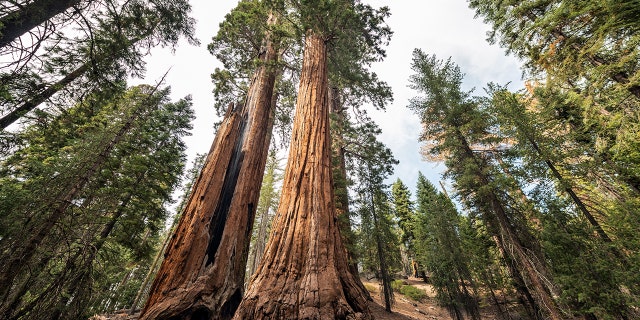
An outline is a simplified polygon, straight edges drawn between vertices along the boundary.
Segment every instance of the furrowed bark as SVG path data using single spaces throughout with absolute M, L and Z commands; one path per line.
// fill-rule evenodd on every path
M 270 209 L 272 206 L 271 199 L 264 205 L 263 211 L 257 213 L 260 217 L 260 223 L 258 227 L 255 243 L 249 258 L 247 276 L 251 277 L 255 272 L 263 255 L 268 237 L 268 227 L 270 220 Z M 268 134 L 267 141 L 271 141 L 274 122 L 275 120 L 275 108 L 279 94 L 274 93 L 272 99 L 272 108 L 268 124 Z M 275 172 L 276 167 L 276 163 L 268 164 L 267 171 L 272 170 Z M 265 153 L 269 154 L 269 150 L 270 144 L 265 144 Z
M 265 254 L 241 304 L 233 319 L 370 319 L 370 314 L 365 297 L 359 289 L 358 280 L 348 270 L 347 259 L 338 229 L 332 185 L 330 154 L 329 115 L 327 96 L 327 51 L 324 37 L 312 31 L 307 31 L 306 41 L 290 150 L 282 188 L 282 194 Z
M 276 74 L 273 64 L 277 59 L 277 49 L 268 42 L 261 58 L 264 63 L 256 72 L 252 80 L 245 104 L 239 108 L 229 110 L 216 136 L 204 166 L 169 245 L 163 262 L 151 288 L 148 300 L 141 313 L 141 319 L 228 319 L 232 317 L 242 297 L 249 245 L 268 149 L 264 146 L 269 143 L 269 120 L 271 113 L 273 92 Z

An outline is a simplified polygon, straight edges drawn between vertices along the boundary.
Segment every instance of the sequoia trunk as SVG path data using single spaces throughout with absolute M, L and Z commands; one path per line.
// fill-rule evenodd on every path
M 245 104 L 239 110 L 231 108 L 227 113 L 214 141 L 209 154 L 166 252 L 164 260 L 151 288 L 148 300 L 142 311 L 141 319 L 227 319 L 232 317 L 242 297 L 249 244 L 267 155 L 271 126 L 269 121 L 272 105 L 272 97 L 276 74 L 273 62 L 277 60 L 277 51 L 268 40 L 261 59 L 263 63 L 256 71 L 251 83 Z
M 348 270 L 347 259 L 338 228 L 333 193 L 330 156 L 329 115 L 327 93 L 327 52 L 325 38 L 310 30 L 306 36 L 304 54 L 290 150 L 282 188 L 282 194 L 265 254 L 238 310 L 233 319 L 327 319 L 370 318 L 367 302 L 358 285 L 359 280 Z

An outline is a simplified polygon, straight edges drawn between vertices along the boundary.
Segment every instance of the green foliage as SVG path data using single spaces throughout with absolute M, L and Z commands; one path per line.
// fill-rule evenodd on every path
M 448 308 L 452 315 L 460 314 L 461 310 L 465 310 L 471 318 L 479 318 L 478 304 L 476 294 L 475 282 L 469 269 L 469 256 L 465 254 L 465 250 L 459 232 L 459 215 L 453 203 L 443 194 L 438 192 L 434 186 L 420 173 L 418 177 L 417 194 L 417 205 L 416 214 L 413 223 L 413 232 L 416 236 L 415 243 L 417 260 L 429 271 L 431 282 L 436 290 L 438 303 Z
M 394 280 L 391 282 L 391 286 L 394 290 L 399 292 L 400 288 L 405 285 L 407 285 L 407 283 L 405 281 L 401 280 L 397 279 L 399 280 Z
M 542 127 L 541 134 L 533 138 L 544 147 L 545 158 L 560 155 L 556 158 L 574 168 L 569 169 L 575 176 L 597 175 L 593 172 L 585 172 L 597 167 L 603 172 L 598 179 L 607 180 L 608 188 L 619 194 L 627 193 L 627 188 L 633 189 L 635 194 L 621 197 L 636 197 L 640 189 L 638 148 L 639 140 L 637 135 L 639 122 L 638 105 L 640 101 L 640 66 L 638 22 L 629 20 L 629 15 L 638 12 L 636 1 L 594 1 L 572 0 L 514 1 L 470 0 L 470 6 L 491 25 L 490 40 L 498 43 L 522 59 L 536 81 L 530 84 L 530 92 L 525 94 L 532 122 Z M 571 137 L 570 142 L 550 141 L 552 145 L 544 145 L 548 141 L 558 137 L 558 132 L 562 132 L 562 136 Z M 589 184 L 590 179 L 581 183 Z
M 416 89 L 422 96 L 412 99 L 409 106 L 421 117 L 424 129 L 420 139 L 428 143 L 423 151 L 430 159 L 443 158 L 447 167 L 446 176 L 452 179 L 458 195 L 465 207 L 479 214 L 489 233 L 495 240 L 506 263 L 520 265 L 521 270 L 509 266 L 509 272 L 521 294 L 541 312 L 546 312 L 555 317 L 559 317 L 560 311 L 550 293 L 557 290 L 544 259 L 539 240 L 535 235 L 533 222 L 538 214 L 510 174 L 509 168 L 501 165 L 502 161 L 500 152 L 503 145 L 509 143 L 499 133 L 493 116 L 484 106 L 481 98 L 471 97 L 471 93 L 460 90 L 463 76 L 458 67 L 449 60 L 443 61 L 415 49 L 412 67 L 416 73 L 411 76 L 412 88 Z M 468 275 L 469 271 L 459 270 L 459 275 Z M 444 280 L 443 285 L 452 283 L 454 279 Z M 458 314 L 455 306 L 451 311 Z
M 267 23 L 269 8 L 265 1 L 249 0 L 251 1 L 240 1 L 232 11 L 226 15 L 225 20 L 220 24 L 218 33 L 213 37 L 212 41 L 208 46 L 208 50 L 224 65 L 224 69 L 217 68 L 211 76 L 215 85 L 214 94 L 216 101 L 216 110 L 219 115 L 225 112 L 230 103 L 238 102 L 246 93 L 253 73 L 260 62 L 259 57 L 263 49 L 266 33 L 270 32 Z
M 593 241 L 593 230 L 583 221 L 574 217 L 566 215 L 562 203 L 556 200 L 556 203 L 548 206 L 549 210 L 545 217 L 542 237 L 546 255 L 553 261 L 552 265 L 556 280 L 563 290 L 560 298 L 568 305 L 570 305 L 576 314 L 594 314 L 601 318 L 609 318 L 613 319 L 625 317 L 628 299 L 618 288 L 620 281 L 620 267 L 621 261 L 617 261 L 611 254 L 607 245 L 599 241 Z
M 415 301 L 421 301 L 427 297 L 426 292 L 423 290 L 410 285 L 405 285 L 407 286 L 402 286 L 399 291 L 402 294 L 409 297 L 410 298 Z
M 408 285 L 401 280 L 394 280 L 391 285 L 394 290 L 406 296 L 415 301 L 419 302 L 425 299 L 427 296 L 426 292 L 423 290 L 411 285 Z
M 191 43 L 196 44 L 197 40 L 193 37 L 195 21 L 187 15 L 191 8 L 187 1 L 157 1 L 138 0 L 125 2 L 113 1 L 102 1 L 79 7 L 75 14 L 82 16 L 81 23 L 66 26 L 62 25 L 55 33 L 44 37 L 42 41 L 36 41 L 33 48 L 23 48 L 17 45 L 15 50 L 24 52 L 14 54 L 23 58 L 7 63 L 0 74 L 2 85 L 0 92 L 7 92 L 0 96 L 0 108 L 5 114 L 22 106 L 32 104 L 31 109 L 46 101 L 62 109 L 71 105 L 80 98 L 98 90 L 110 91 L 122 89 L 123 85 L 129 75 L 140 75 L 145 71 L 143 58 L 148 52 L 148 48 L 155 46 L 175 46 L 180 38 L 185 38 Z M 20 116 L 24 115 L 28 110 L 20 111 Z M 52 95 L 56 99 L 49 99 Z
M 588 64 L 571 66 L 572 70 L 565 70 L 567 61 L 558 62 L 553 54 L 528 60 L 531 65 L 547 73 L 546 83 L 530 82 L 522 92 L 512 93 L 503 86 L 489 83 L 486 97 L 473 97 L 460 89 L 463 73 L 449 60 L 441 61 L 416 49 L 412 66 L 416 74 L 411 77 L 412 87 L 422 95 L 411 100 L 410 106 L 421 118 L 424 130 L 420 139 L 426 143 L 422 153 L 430 160 L 443 160 L 447 165 L 446 175 L 451 178 L 462 203 L 473 215 L 455 228 L 465 250 L 471 253 L 468 258 L 469 274 L 491 292 L 493 301 L 497 303 L 496 291 L 516 289 L 522 294 L 531 289 L 527 287 L 527 272 L 520 261 L 530 261 L 538 271 L 545 274 L 545 291 L 554 292 L 553 300 L 565 314 L 602 318 L 635 317 L 633 306 L 638 304 L 637 272 L 632 271 L 637 262 L 637 236 L 630 231 L 638 229 L 635 211 L 638 201 L 636 168 L 640 162 L 635 157 L 635 136 L 626 136 L 636 130 L 636 112 L 628 108 L 637 104 L 633 87 L 616 82 L 616 72 L 608 72 L 607 81 L 595 80 L 597 70 Z M 551 5 L 554 10 L 578 2 L 572 1 L 505 2 L 472 1 L 472 5 L 490 13 L 498 26 L 494 31 L 517 53 L 529 54 L 555 32 L 556 27 L 569 27 L 563 23 L 538 29 L 542 24 L 551 23 L 550 10 L 537 10 Z M 566 54 L 576 48 L 569 43 L 556 43 L 557 55 Z M 527 254 L 514 255 L 504 248 L 522 245 Z M 584 53 L 580 58 L 588 62 L 602 53 Z M 438 284 L 436 279 L 434 286 L 447 286 L 454 282 L 450 279 Z M 528 25 L 537 14 L 547 18 Z M 431 232 L 443 232 L 448 226 L 437 226 Z M 437 225 L 437 220 L 432 217 L 425 224 Z M 541 41 L 529 41 L 540 35 Z M 428 234 L 425 229 L 415 234 Z M 502 255 L 507 264 L 498 260 Z
M 271 228 L 271 223 L 277 210 L 281 191 L 279 187 L 282 181 L 283 177 L 281 161 L 278 157 L 275 149 L 271 149 L 268 155 L 261 187 L 253 230 L 250 245 L 246 276 L 247 280 L 251 277 L 255 271 L 263 255 L 270 232 Z
M 27 128 L 21 136 L 24 142 L 14 154 L 2 161 L 0 197 L 1 219 L 0 252 L 5 268 L 11 268 L 16 255 L 23 257 L 13 279 L 4 278 L 9 299 L 2 306 L 4 314 L 36 320 L 53 311 L 53 317 L 72 318 L 89 316 L 89 308 L 96 312 L 113 309 L 114 305 L 104 305 L 105 300 L 114 302 L 112 289 L 119 292 L 117 305 L 121 307 L 129 303 L 144 273 L 138 265 L 148 264 L 167 215 L 165 205 L 171 201 L 171 194 L 178 183 L 183 168 L 185 147 L 182 137 L 187 135 L 193 115 L 189 97 L 174 103 L 168 101 L 169 91 L 144 85 L 132 88 L 105 101 L 97 96 L 91 96 L 58 116 L 45 118 L 41 124 Z M 134 279 L 126 289 L 113 286 Z
M 246 0 L 238 3 L 221 24 L 219 32 L 208 46 L 210 52 L 223 63 L 225 69 L 216 69 L 211 77 L 215 85 L 216 111 L 220 114 L 224 113 L 229 105 L 243 100 L 254 72 L 261 63 L 258 58 L 264 52 L 265 38 L 269 38 L 278 51 L 280 59 L 270 63 L 277 71 L 275 122 L 274 126 L 285 146 L 289 133 L 296 96 L 296 87 L 305 33 L 310 27 L 327 36 L 328 46 L 330 86 L 339 89 L 340 108 L 355 107 L 362 113 L 361 107 L 366 103 L 371 103 L 377 108 L 382 109 L 393 99 L 390 87 L 369 70 L 371 64 L 382 59 L 385 55 L 383 47 L 388 43 L 392 33 L 384 21 L 389 15 L 388 8 L 375 9 L 370 6 L 350 1 L 335 1 L 322 4 L 313 2 L 290 2 Z M 268 23 L 268 19 L 276 19 L 275 23 Z M 320 21 L 318 15 L 324 17 Z
M 358 255 L 362 260 L 365 270 L 373 272 L 382 282 L 386 309 L 390 312 L 393 299 L 391 285 L 391 272 L 400 268 L 399 240 L 392 219 L 392 213 L 388 191 L 388 187 L 383 182 L 393 171 L 392 165 L 397 163 L 389 149 L 377 140 L 376 135 L 380 130 L 370 121 L 358 129 L 367 134 L 354 137 L 360 142 L 357 146 L 357 153 L 353 152 L 350 157 L 350 162 L 352 163 L 354 183 L 353 189 L 356 195 L 354 200 L 355 211 L 360 219 L 360 223 L 357 232 L 360 251 Z
M 398 178 L 392 186 L 391 194 L 392 196 L 394 213 L 398 220 L 398 225 L 402 233 L 401 236 L 401 241 L 410 251 L 412 247 L 412 241 L 415 237 L 412 232 L 410 223 L 414 215 L 413 204 L 411 200 L 410 201 L 411 194 L 408 187 Z
M 299 55 L 302 51 L 299 39 L 292 37 L 290 20 L 286 18 L 286 13 L 275 9 L 279 6 L 268 1 L 246 0 L 241 2 L 228 14 L 220 25 L 219 31 L 208 46 L 208 50 L 223 64 L 224 68 L 216 68 L 211 76 L 214 86 L 215 109 L 218 115 L 223 115 L 231 104 L 244 103 L 250 83 L 259 67 L 265 66 L 271 71 L 276 72 L 276 83 L 272 100 L 275 104 L 274 119 L 274 128 L 279 135 L 281 146 L 287 145 L 289 132 L 292 124 L 292 114 L 296 98 L 296 84 Z M 264 61 L 263 57 L 267 49 L 268 44 L 277 52 L 278 57 L 272 61 Z
M 378 292 L 378 287 L 368 283 L 365 283 L 364 285 L 366 290 L 372 293 L 374 293 Z
M 536 88 L 527 92 L 512 93 L 499 86 L 493 85 L 488 91 L 490 98 L 485 102 L 488 109 L 495 114 L 501 133 L 512 140 L 513 145 L 510 149 L 511 162 L 520 167 L 515 177 L 523 182 L 536 181 L 531 193 L 542 221 L 540 238 L 545 255 L 550 261 L 555 281 L 562 290 L 561 297 L 562 303 L 570 306 L 577 314 L 624 317 L 629 311 L 627 306 L 637 304 L 636 292 L 637 274 L 629 269 L 634 262 L 634 254 L 625 254 L 621 252 L 635 252 L 638 238 L 627 231 L 638 228 L 637 222 L 625 219 L 634 216 L 633 203 L 637 203 L 637 194 L 628 189 L 634 184 L 632 175 L 622 173 L 632 171 L 635 165 L 621 169 L 605 150 L 594 150 L 589 145 L 605 143 L 599 124 L 585 125 L 587 117 L 581 111 L 581 97 L 549 88 Z M 631 295 L 619 290 L 620 286 L 629 287 Z M 596 215 L 591 221 L 586 215 Z M 617 221 L 624 221 L 624 227 Z

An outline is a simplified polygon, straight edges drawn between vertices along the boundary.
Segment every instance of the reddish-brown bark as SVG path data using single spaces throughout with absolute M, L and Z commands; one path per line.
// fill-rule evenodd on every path
M 359 280 L 348 270 L 346 254 L 339 234 L 332 187 L 329 129 L 329 115 L 327 93 L 327 55 L 325 38 L 311 31 L 307 34 L 289 157 L 283 183 L 281 199 L 265 254 L 233 319 L 343 319 L 370 318 L 367 302 L 358 285 Z
M 195 184 L 175 233 L 169 245 L 162 264 L 150 291 L 150 295 L 142 313 L 141 319 L 227 319 L 232 317 L 242 297 L 249 244 L 267 153 L 271 127 L 272 97 L 276 73 L 273 64 L 277 59 L 277 50 L 268 42 L 262 57 L 263 64 L 256 72 L 252 80 L 245 104 L 241 108 L 229 110 L 217 134 L 201 173 Z

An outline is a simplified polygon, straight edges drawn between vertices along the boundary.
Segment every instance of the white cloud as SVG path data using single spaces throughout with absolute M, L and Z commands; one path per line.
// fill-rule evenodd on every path
M 411 189 L 415 188 L 418 170 L 437 186 L 444 169 L 444 165 L 424 162 L 419 154 L 420 145 L 418 139 L 421 129 L 418 117 L 406 108 L 409 99 L 418 94 L 408 87 L 409 76 L 413 73 L 410 68 L 411 55 L 414 48 L 420 48 L 426 53 L 435 54 L 441 59 L 452 58 L 466 75 L 464 85 L 465 89 L 476 88 L 476 94 L 480 94 L 487 82 L 507 83 L 512 82 L 517 89 L 521 86 L 520 75 L 520 64 L 512 57 L 505 57 L 503 49 L 486 43 L 486 33 L 489 28 L 480 20 L 474 18 L 474 13 L 464 0 L 394 1 L 371 0 L 367 2 L 374 6 L 387 5 L 393 14 L 387 22 L 395 34 L 387 51 L 388 55 L 384 61 L 374 66 L 374 71 L 394 89 L 394 101 L 384 114 L 372 111 L 372 116 L 383 130 L 380 139 L 389 147 L 400 162 L 390 182 L 395 181 L 399 176 Z

